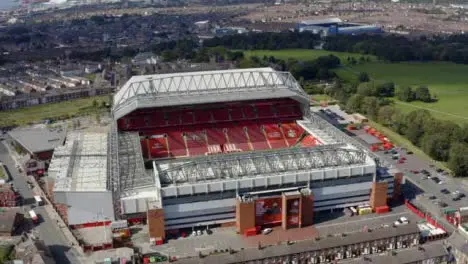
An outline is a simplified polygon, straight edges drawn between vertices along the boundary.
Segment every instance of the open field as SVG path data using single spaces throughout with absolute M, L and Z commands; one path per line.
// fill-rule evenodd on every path
M 93 105 L 93 101 L 96 100 L 99 104 L 103 101 L 108 102 L 109 97 L 106 95 L 102 96 L 92 97 L 87 98 L 72 100 L 58 103 L 39 105 L 26 108 L 4 111 L 0 111 L 0 126 L 22 125 L 48 119 L 68 118 L 74 116 L 80 116 L 94 113 L 98 110 Z
M 372 62 L 353 66 L 348 69 L 341 69 L 337 71 L 338 75 L 343 78 L 349 80 L 353 80 L 355 73 L 362 72 L 367 72 L 371 78 L 377 81 L 393 81 L 399 86 L 411 86 L 416 87 L 420 85 L 424 85 L 428 86 L 432 94 L 436 96 L 440 101 L 433 103 L 413 102 L 409 104 L 395 100 L 399 108 L 407 112 L 421 108 L 431 111 L 435 117 L 443 119 L 449 119 L 458 122 L 468 122 L 468 109 L 467 105 L 468 97 L 468 65 L 462 65 L 450 63 L 437 62 L 425 63 L 394 63 Z
M 347 57 L 354 57 L 358 62 L 361 57 L 369 57 L 370 61 L 375 61 L 377 57 L 370 55 L 363 55 L 354 53 L 338 52 L 329 51 L 323 50 L 299 49 L 289 49 L 285 50 L 258 50 L 244 51 L 244 57 L 256 56 L 260 57 L 267 56 L 273 56 L 276 58 L 286 60 L 290 58 L 301 60 L 312 60 L 317 58 L 321 56 L 326 56 L 332 54 L 340 58 L 342 64 L 347 64 Z

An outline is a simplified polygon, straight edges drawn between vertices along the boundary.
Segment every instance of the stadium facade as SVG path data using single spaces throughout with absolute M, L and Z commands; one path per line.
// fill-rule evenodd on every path
M 309 98 L 289 72 L 279 72 L 269 68 L 256 68 L 218 71 L 166 74 L 133 77 L 115 94 L 112 114 L 115 121 L 110 134 L 110 181 L 114 195 L 115 214 L 127 220 L 146 219 L 149 225 L 150 237 L 163 239 L 167 232 L 177 232 L 186 228 L 203 227 L 210 225 L 236 225 L 239 232 L 243 233 L 256 227 L 278 224 L 285 228 L 312 225 L 313 212 L 338 209 L 368 203 L 374 206 L 386 205 L 388 198 L 397 193 L 401 175 L 382 168 L 377 158 L 362 145 L 316 115 L 309 110 Z
M 115 93 L 112 111 L 113 121 L 109 135 L 79 134 L 67 138 L 66 144 L 55 151 L 49 171 L 49 192 L 68 224 L 77 226 L 126 218 L 128 222 L 143 221 L 148 222 L 151 238 L 164 239 L 167 233 L 175 233 L 194 228 L 221 225 L 236 225 L 238 232 L 245 233 L 262 226 L 281 225 L 285 228 L 312 225 L 314 212 L 340 209 L 367 203 L 374 207 L 386 205 L 387 199 L 399 193 L 400 174 L 384 168 L 376 156 L 364 146 L 310 111 L 308 96 L 290 73 L 274 71 L 270 68 L 256 68 L 216 71 L 134 76 Z

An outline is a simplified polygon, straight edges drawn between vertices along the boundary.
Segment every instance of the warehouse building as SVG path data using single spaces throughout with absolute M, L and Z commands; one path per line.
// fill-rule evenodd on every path
M 46 182 L 48 196 L 52 199 L 58 211 L 66 223 L 72 227 L 94 226 L 96 223 L 109 222 L 114 220 L 114 212 L 112 204 L 112 192 L 107 188 L 108 164 L 107 154 L 108 150 L 108 138 L 106 133 L 70 133 L 67 137 L 64 145 L 56 148 L 48 172 L 48 176 Z

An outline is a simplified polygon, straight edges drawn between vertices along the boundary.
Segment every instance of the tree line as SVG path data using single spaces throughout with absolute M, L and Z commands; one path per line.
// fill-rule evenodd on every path
M 344 83 L 339 80 L 335 80 L 335 85 L 326 89 L 324 92 L 340 101 L 340 105 L 349 112 L 359 112 L 367 115 L 370 119 L 375 120 L 407 138 L 413 144 L 419 147 L 428 155 L 435 160 L 445 162 L 447 162 L 448 166 L 453 172 L 455 176 L 462 177 L 468 176 L 468 123 L 461 126 L 449 120 L 442 120 L 434 118 L 429 111 L 421 109 L 413 111 L 409 113 L 405 113 L 396 108 L 390 97 L 399 96 L 399 93 L 406 93 L 413 90 L 407 87 L 399 88 L 391 82 L 376 84 L 374 82 L 348 83 Z M 415 91 L 413 96 L 419 100 L 426 100 L 431 97 L 426 86 L 420 86 Z
M 375 55 L 381 59 L 391 62 L 410 61 L 448 61 L 463 64 L 468 64 L 468 36 L 459 34 L 461 35 L 425 37 L 424 36 L 416 39 L 412 39 L 396 35 L 361 35 L 347 36 L 343 35 L 335 36 L 330 36 L 326 38 L 323 48 L 327 50 L 333 51 L 350 52 Z

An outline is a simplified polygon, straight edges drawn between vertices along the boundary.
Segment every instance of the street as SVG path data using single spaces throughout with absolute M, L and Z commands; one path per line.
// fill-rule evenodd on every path
M 39 236 L 39 239 L 44 241 L 44 242 L 49 248 L 56 262 L 61 264 L 74 263 L 82 263 L 79 259 L 79 253 L 74 249 L 70 247 L 69 243 L 56 223 L 51 219 L 43 206 L 34 208 L 34 210 L 43 220 L 34 228 Z M 0 145 L 0 159 L 6 167 L 12 177 L 14 186 L 24 198 L 24 205 L 26 214 L 25 217 L 28 217 L 27 212 L 30 208 L 30 205 L 34 204 L 34 195 L 31 189 L 28 187 L 26 175 L 19 173 L 15 166 L 16 165 L 13 159 L 9 156 L 8 150 L 2 142 Z

